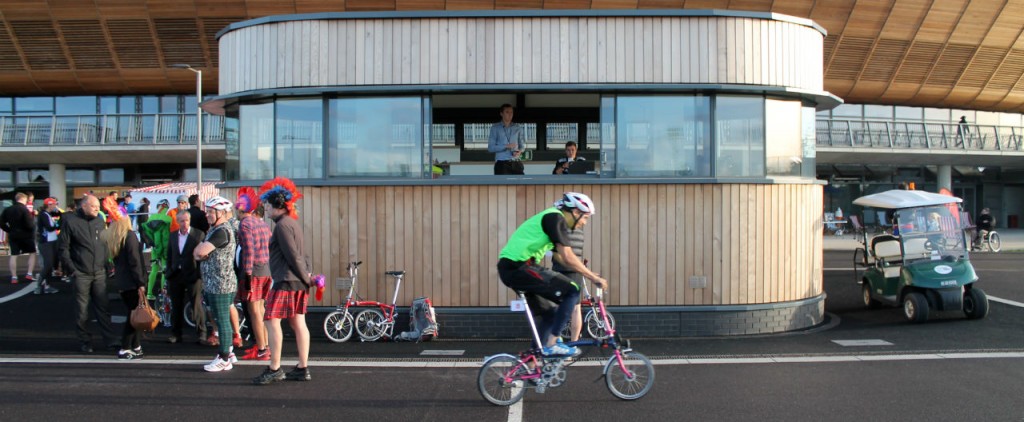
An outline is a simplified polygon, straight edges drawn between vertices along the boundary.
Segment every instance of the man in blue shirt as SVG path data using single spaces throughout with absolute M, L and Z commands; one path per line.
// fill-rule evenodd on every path
M 515 111 L 511 104 L 503 104 L 500 108 L 501 122 L 495 123 L 490 130 L 488 144 L 488 151 L 495 154 L 494 175 L 513 174 L 523 175 L 524 171 L 520 157 L 525 148 L 524 130 L 522 126 L 511 122 Z

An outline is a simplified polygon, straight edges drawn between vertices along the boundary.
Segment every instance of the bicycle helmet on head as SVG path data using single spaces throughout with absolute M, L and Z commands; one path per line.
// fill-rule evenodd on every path
M 231 210 L 232 202 L 220 196 L 214 196 L 206 201 L 205 206 L 208 208 L 212 208 L 219 211 L 227 211 Z
M 592 200 L 585 194 L 574 192 L 566 192 L 560 200 L 556 201 L 554 205 L 562 209 L 570 209 L 574 208 L 589 214 L 596 214 L 596 209 Z

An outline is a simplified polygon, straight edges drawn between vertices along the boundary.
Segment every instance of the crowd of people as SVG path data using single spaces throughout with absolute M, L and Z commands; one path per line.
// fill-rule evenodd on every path
M 295 203 L 302 195 L 291 181 L 280 176 L 263 184 L 258 194 L 254 188 L 241 188 L 235 202 L 218 195 L 201 202 L 198 195 L 178 197 L 175 210 L 166 199 L 159 202 L 155 213 L 149 214 L 150 201 L 144 197 L 136 208 L 129 195 L 119 199 L 116 191 L 100 198 L 91 193 L 76 199 L 74 207 L 61 211 L 55 198 L 44 199 L 42 211 L 32 209 L 33 199 L 28 194 L 16 193 L 15 203 L 0 214 L 0 228 L 7 233 L 11 251 L 11 283 L 38 281 L 37 293 L 54 293 L 58 291 L 45 283 L 56 269 L 64 271 L 75 295 L 75 321 L 80 353 L 94 353 L 93 334 L 89 328 L 90 319 L 96 321 L 104 346 L 119 359 L 132 360 L 144 357 L 140 333 L 127 321 L 118 337 L 112 321 L 107 296 L 107 282 L 116 289 L 129 312 L 145 301 L 153 301 L 164 287 L 171 300 L 171 335 L 165 339 L 170 344 L 183 343 L 185 302 L 190 299 L 194 305 L 192 319 L 196 323 L 195 342 L 217 348 L 217 354 L 203 369 L 210 372 L 230 371 L 239 358 L 269 362 L 267 368 L 251 381 L 262 386 L 286 379 L 304 381 L 312 379 L 308 368 L 309 334 L 305 320 L 311 278 Z M 299 364 L 288 372 L 281 368 L 282 320 L 286 320 L 295 333 Z M 254 342 L 243 350 L 236 300 L 242 303 L 249 316 Z M 28 255 L 27 275 L 19 278 L 16 265 L 19 257 Z M 42 258 L 41 272 L 33 276 L 37 252 Z M 150 253 L 150 268 L 145 268 L 145 251 Z M 265 215 L 273 221 L 273 228 L 263 219 Z

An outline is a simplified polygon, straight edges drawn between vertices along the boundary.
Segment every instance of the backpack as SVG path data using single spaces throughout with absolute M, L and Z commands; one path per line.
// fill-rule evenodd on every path
M 403 332 L 395 339 L 401 341 L 429 341 L 436 337 L 439 327 L 436 319 L 436 315 L 430 299 L 426 297 L 421 297 L 414 300 L 410 309 L 410 331 Z

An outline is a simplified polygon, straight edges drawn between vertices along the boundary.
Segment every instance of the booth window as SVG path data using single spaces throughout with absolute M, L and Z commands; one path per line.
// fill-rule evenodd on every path
M 323 177 L 323 100 L 318 97 L 302 99 L 281 99 L 277 101 L 275 131 L 275 155 L 276 175 L 299 179 Z
M 390 97 L 344 98 L 330 99 L 328 107 L 329 124 L 328 143 L 328 177 L 368 176 L 389 177 L 421 177 L 425 172 L 423 100 L 418 97 Z

